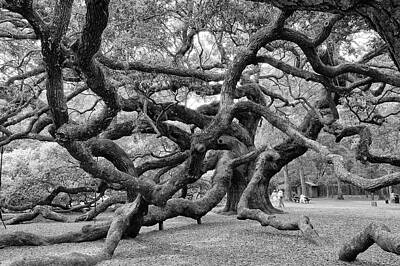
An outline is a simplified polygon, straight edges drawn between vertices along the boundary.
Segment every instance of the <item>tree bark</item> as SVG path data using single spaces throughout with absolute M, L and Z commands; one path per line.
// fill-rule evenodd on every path
M 361 15 L 366 21 L 381 37 L 388 44 L 391 57 L 396 66 L 400 71 L 400 37 L 398 33 L 400 30 L 400 17 L 399 13 L 400 7 L 395 1 L 385 0 L 381 1 L 377 1 L 349 0 L 344 1 L 320 0 L 306 0 L 302 1 L 294 0 L 287 0 L 283 1 L 279 0 L 251 0 L 255 2 L 263 2 L 270 3 L 275 6 L 284 10 L 287 9 L 308 10 L 343 14 L 348 15 Z
M 224 208 L 222 212 L 228 214 L 236 214 L 237 212 L 237 205 L 243 192 L 247 185 L 247 183 L 246 176 L 244 175 L 240 172 L 236 170 L 234 170 L 233 175 L 230 186 L 229 186 L 227 194 L 227 200 Z
M 86 255 L 88 254 L 72 253 L 66 255 L 52 256 L 41 256 L 29 258 L 21 258 L 12 262 L 11 265 L 95 265 L 100 262 L 111 258 L 112 257 L 117 246 L 122 237 L 129 226 L 136 226 L 129 223 L 134 215 L 140 215 L 143 217 L 144 212 L 140 214 L 142 201 L 140 194 L 135 201 L 131 203 L 128 203 L 118 209 L 117 210 L 108 230 L 106 240 L 103 248 L 94 254 Z
M 244 220 L 249 219 L 258 221 L 263 226 L 271 226 L 279 230 L 300 230 L 306 238 L 315 243 L 318 243 L 319 239 L 318 235 L 311 224 L 308 217 L 303 217 L 296 221 L 290 221 L 292 222 L 285 221 L 281 221 L 277 220 L 275 216 L 270 216 L 261 210 L 259 209 L 253 209 L 249 207 L 249 202 L 251 198 L 254 191 L 257 187 L 262 182 L 265 177 L 263 175 L 264 168 L 269 156 L 270 156 L 271 151 L 266 151 L 261 153 L 256 163 L 255 170 L 253 175 L 249 183 L 243 193 L 240 199 L 238 206 L 238 214 L 237 218 L 240 220 Z
M 75 219 L 75 222 L 84 221 L 90 221 L 92 220 L 100 214 L 107 210 L 108 207 L 114 204 L 121 203 L 125 203 L 125 200 L 115 197 L 111 197 L 105 200 L 94 208 L 88 212 L 80 216 Z
M 43 206 L 37 206 L 29 213 L 24 213 L 16 216 L 4 222 L 8 225 L 12 225 L 19 224 L 23 222 L 32 220 L 41 214 L 44 218 L 60 222 L 72 222 L 69 218 L 65 216 L 52 211 L 48 208 Z
M 23 232 L 15 232 L 8 234 L 4 234 L 0 239 L 0 248 L 11 246 L 27 246 L 25 245 L 35 246 L 55 244 L 64 243 L 75 243 L 98 240 L 106 237 L 108 230 L 110 226 L 110 223 L 103 223 L 105 224 L 87 225 L 82 227 L 81 231 L 77 232 L 70 232 L 64 233 L 60 235 L 54 236 L 42 236 L 34 234 Z
M 359 254 L 367 250 L 371 246 L 375 243 L 381 248 L 386 251 L 400 255 L 400 235 L 396 235 L 390 232 L 389 228 L 386 225 L 370 223 L 366 228 L 343 245 L 339 253 L 339 259 L 345 261 L 349 262 L 354 261 Z

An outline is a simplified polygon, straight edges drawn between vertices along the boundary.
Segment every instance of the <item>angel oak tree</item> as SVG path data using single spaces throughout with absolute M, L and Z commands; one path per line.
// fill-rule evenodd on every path
M 341 157 L 316 141 L 322 129 L 336 136 L 338 141 L 345 137 L 361 135 L 357 158 L 374 163 L 398 164 L 398 158 L 372 155 L 369 150 L 372 140 L 369 124 L 381 126 L 384 121 L 395 118 L 398 112 L 376 113 L 382 104 L 399 102 L 396 91 L 400 85 L 399 5 L 391 1 L 254 1 L 185 1 L 59 0 L 55 1 L 1 0 L 0 36 L 5 52 L 1 59 L 5 64 L 1 88 L 2 112 L 0 119 L 0 147 L 22 139 L 56 142 L 72 156 L 83 170 L 102 182 L 94 191 L 104 193 L 107 189 L 126 191 L 127 202 L 115 212 L 113 220 L 101 225 L 86 226 L 80 231 L 52 237 L 35 235 L 22 232 L 6 235 L 0 239 L 0 246 L 33 245 L 89 241 L 106 237 L 103 249 L 92 255 L 74 253 L 67 256 L 44 256 L 16 261 L 17 265 L 28 264 L 48 265 L 55 263 L 93 264 L 111 258 L 121 238 L 125 236 L 135 237 L 143 226 L 156 224 L 178 215 L 199 219 L 210 211 L 227 195 L 227 202 L 224 211 L 237 214 L 238 219 L 251 219 L 280 230 L 301 230 L 307 239 L 319 243 L 320 239 L 307 216 L 294 221 L 282 221 L 268 214 L 283 212 L 272 206 L 267 193 L 270 179 L 289 163 L 311 149 L 333 165 L 339 179 L 371 191 L 400 182 L 400 174 L 396 173 L 370 180 L 346 171 Z M 149 153 L 156 158 L 137 163 L 118 140 L 139 134 L 152 134 L 172 145 L 174 149 L 162 157 Z M 51 219 L 66 221 L 70 220 L 47 209 L 60 192 L 88 192 L 85 188 L 58 187 L 42 200 L 31 204 L 32 214 L 13 218 L 9 223 L 17 223 L 41 214 Z M 341 55 L 349 38 L 360 32 L 379 33 L 358 62 L 349 62 Z M 209 189 L 202 198 L 190 199 L 178 196 L 210 170 L 214 170 Z M 377 234 L 384 236 L 379 245 L 391 252 L 399 252 L 392 244 L 397 238 L 389 237 L 388 230 L 372 225 L 364 233 L 380 230 Z M 197 94 L 208 96 L 219 95 L 218 102 L 209 101 L 195 109 L 181 103 Z M 281 142 L 261 134 L 261 121 L 279 129 L 285 136 Z M 354 114 L 352 123 L 365 123 L 358 127 L 342 125 L 338 107 Z M 106 201 L 98 210 L 78 218 L 77 221 L 92 219 L 110 205 L 122 200 L 114 198 Z M 362 96 L 367 100 L 364 105 L 343 104 L 343 99 Z M 354 250 L 345 247 L 339 258 L 350 260 L 355 259 Z M 96 99 L 90 107 L 85 98 L 87 92 Z M 3 207 L 22 210 L 27 206 L 12 206 L 2 201 Z M 77 110 L 72 102 L 83 99 Z M 99 163 L 98 157 L 109 163 Z M 258 137 L 263 145 L 255 144 Z M 375 62 L 388 64 L 383 67 Z M 159 147 L 149 146 L 160 152 Z

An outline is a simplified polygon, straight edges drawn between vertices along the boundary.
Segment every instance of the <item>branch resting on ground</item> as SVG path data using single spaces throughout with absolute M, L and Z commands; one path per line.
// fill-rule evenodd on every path
M 111 258 L 116 248 L 124 233 L 130 225 L 130 221 L 135 214 L 139 214 L 142 197 L 139 195 L 134 202 L 128 203 L 121 207 L 115 212 L 115 216 L 109 228 L 104 246 L 101 250 L 91 255 L 79 253 L 76 252 L 57 256 L 44 256 L 29 258 L 24 258 L 18 259 L 12 262 L 11 265 L 95 265 L 100 262 Z M 99 231 L 99 235 L 102 235 L 104 227 L 98 227 Z
M 361 253 L 365 251 L 371 246 L 375 243 L 381 248 L 386 251 L 400 255 L 400 235 L 393 234 L 386 225 L 380 224 L 370 223 L 366 228 L 355 236 L 349 241 L 344 244 L 339 253 L 339 259 L 345 261 L 350 262 L 355 260 L 359 253 Z

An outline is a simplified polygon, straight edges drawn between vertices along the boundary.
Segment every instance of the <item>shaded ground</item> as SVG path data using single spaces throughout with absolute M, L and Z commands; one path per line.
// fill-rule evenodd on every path
M 394 233 L 400 234 L 400 205 L 386 205 L 383 201 L 378 201 L 378 207 L 371 207 L 369 201 L 354 201 L 312 200 L 311 204 L 286 203 L 288 214 L 277 216 L 281 219 L 295 218 L 302 214 L 308 215 L 318 232 L 328 243 L 324 246 L 316 246 L 306 242 L 298 232 L 281 232 L 271 227 L 263 228 L 255 221 L 239 221 L 233 216 L 222 216 L 212 212 L 203 218 L 203 224 L 197 225 L 195 220 L 183 218 L 175 218 L 164 223 L 165 231 L 158 231 L 158 227 L 144 228 L 136 239 L 125 240 L 121 241 L 112 260 L 105 262 L 99 265 L 308 265 L 351 265 L 337 260 L 339 248 L 343 242 L 351 237 L 371 221 L 384 223 L 388 225 Z M 90 253 L 101 247 L 103 240 L 89 243 L 73 244 L 63 244 L 44 247 L 15 247 L 0 249 L 0 262 L 5 266 L 10 259 L 17 257 L 37 255 L 47 253 L 66 253 L 76 251 Z M 46 222 L 9 226 L 7 231 L 26 231 L 34 233 L 55 234 L 61 231 L 74 231 L 89 223 L 63 224 Z M 400 256 L 384 252 L 375 245 L 358 257 L 358 261 L 352 265 L 400 265 Z M 0 236 L 6 231 L 0 228 Z

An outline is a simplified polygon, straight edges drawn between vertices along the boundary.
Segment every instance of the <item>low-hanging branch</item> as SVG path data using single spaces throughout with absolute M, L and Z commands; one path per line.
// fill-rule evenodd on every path
M 210 210 L 217 205 L 226 193 L 226 183 L 229 182 L 232 172 L 231 163 L 233 162 L 228 152 L 220 158 L 215 177 L 215 181 L 211 190 L 202 198 L 193 202 L 185 199 L 170 199 L 165 207 L 161 208 L 153 206 L 149 208 L 148 213 L 144 219 L 143 225 L 149 226 L 163 221 L 169 218 L 181 215 L 187 216 L 196 219 L 204 215 Z M 110 223 L 108 222 L 103 224 L 86 226 L 82 227 L 81 232 L 71 232 L 56 236 L 41 236 L 29 233 L 19 232 L 2 235 L 0 242 L 0 247 L 24 245 L 43 245 L 63 243 L 74 242 L 80 242 L 97 240 L 105 237 L 110 227 Z M 181 206 L 181 201 L 186 202 Z
M 101 239 L 105 237 L 110 226 L 110 222 L 105 223 L 83 226 L 80 231 L 76 232 L 66 232 L 60 235 L 52 236 L 43 236 L 25 232 L 18 231 L 7 234 L 2 234 L 0 241 L 0 248 L 12 246 L 36 246 L 56 244 L 65 243 L 76 243 L 96 240 Z
M 58 265 L 62 264 L 73 265 L 95 265 L 104 260 L 110 259 L 113 255 L 115 250 L 127 229 L 131 224 L 131 219 L 136 215 L 143 211 L 140 207 L 142 199 L 140 194 L 134 202 L 128 203 L 121 207 L 116 211 L 112 222 L 108 229 L 107 236 L 103 248 L 93 254 L 85 254 L 76 252 L 63 255 L 48 255 L 26 258 L 27 257 L 16 259 L 11 263 L 15 265 Z M 98 231 L 96 236 L 103 234 L 105 226 L 96 227 Z
M 234 158 L 231 152 L 226 151 L 218 153 L 218 161 L 214 175 L 212 188 L 201 198 L 195 201 L 179 198 L 173 198 L 167 201 L 166 205 L 163 207 L 150 206 L 148 212 L 143 221 L 143 226 L 150 226 L 158 223 L 170 218 L 178 216 L 186 216 L 195 219 L 201 218 L 219 203 L 224 196 L 232 175 L 233 168 L 246 163 L 252 160 L 266 148 L 262 147 L 254 151 L 251 151 L 238 157 Z M 3 235 L 0 239 L 0 247 L 12 246 L 35 245 L 33 246 L 63 243 L 72 243 L 90 241 L 101 239 L 105 237 L 110 226 L 110 222 L 106 222 L 98 225 L 89 225 L 85 226 L 78 232 L 71 232 L 55 236 L 42 236 L 34 234 L 22 232 L 17 232 Z M 82 218 L 86 217 L 83 214 Z
M 51 193 L 47 196 L 39 201 L 24 205 L 17 206 L 13 205 L 7 204 L 4 202 L 1 203 L 0 206 L 6 209 L 8 209 L 12 211 L 22 211 L 34 208 L 36 206 L 40 205 L 42 206 L 47 205 L 51 206 L 53 201 L 60 193 L 75 194 L 91 192 L 96 192 L 104 195 L 104 191 L 107 189 L 107 185 L 105 183 L 101 183 L 101 184 L 98 188 L 84 187 L 80 187 L 70 188 L 62 186 L 59 186 L 53 189 Z
M 38 216 L 40 215 L 44 218 L 60 222 L 73 222 L 66 216 L 62 215 L 50 210 L 48 207 L 44 206 L 35 206 L 31 212 L 27 213 L 20 214 L 10 219 L 5 221 L 6 224 L 9 225 L 19 224 L 23 222 L 32 220 Z

